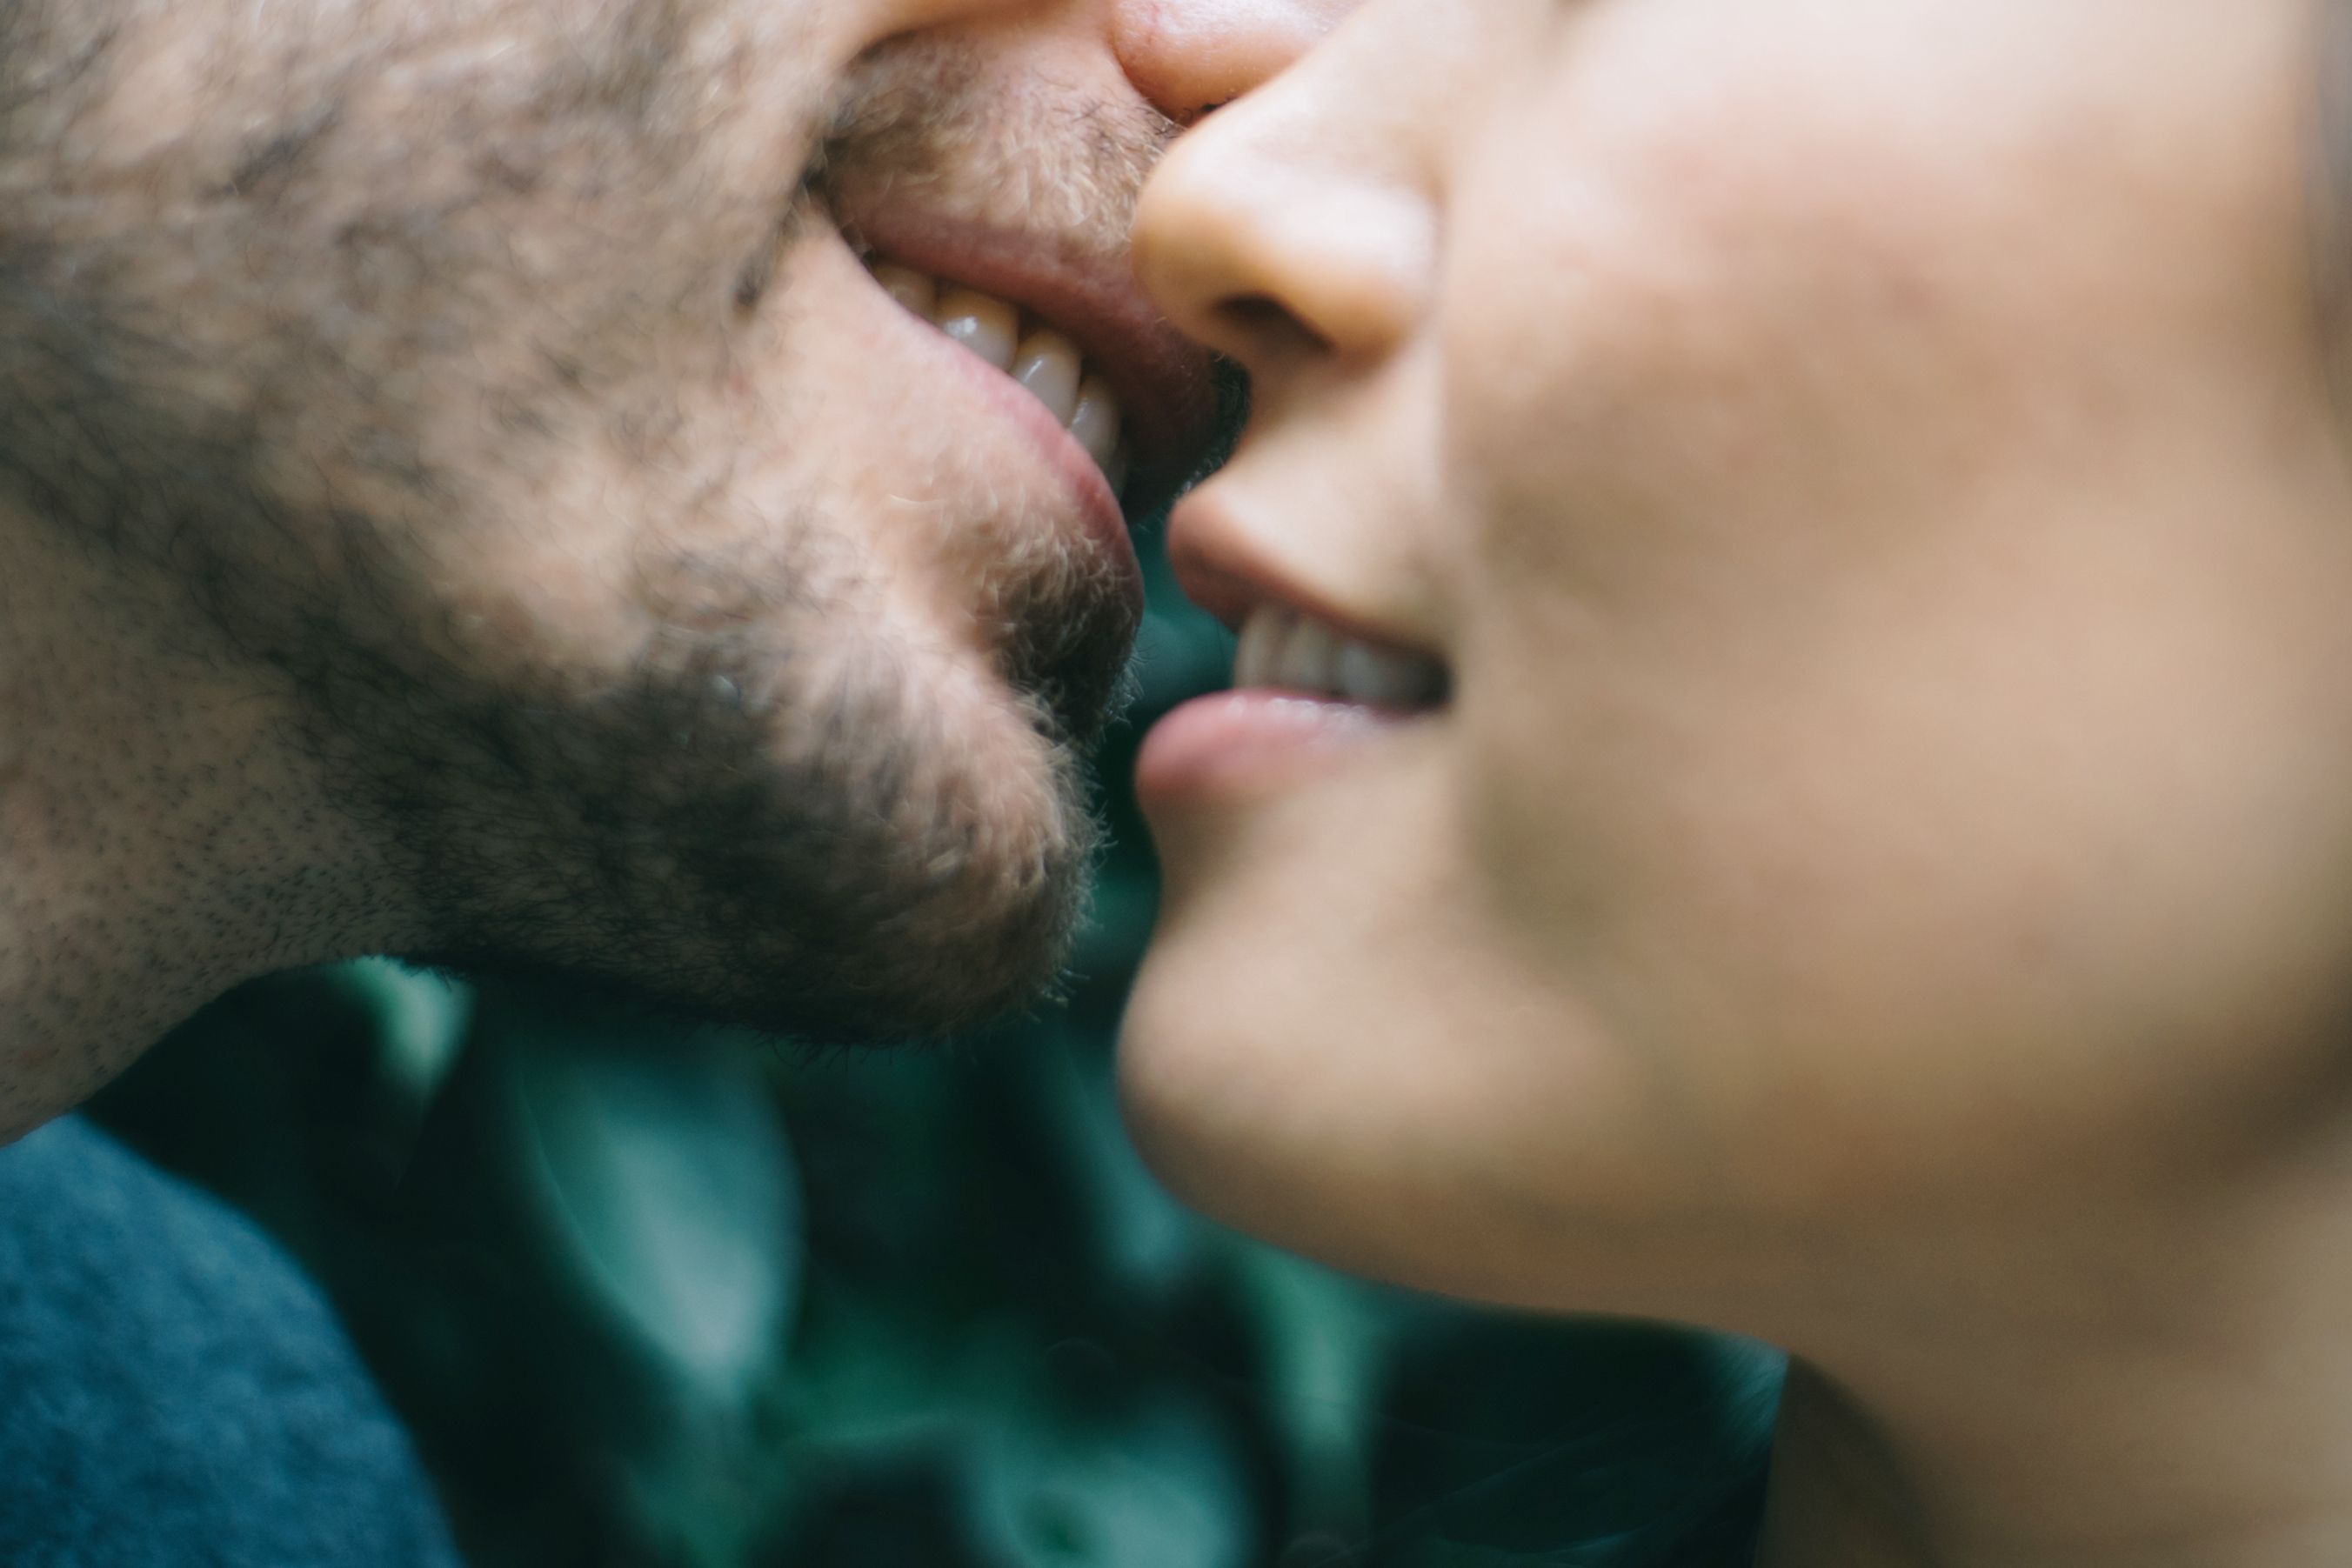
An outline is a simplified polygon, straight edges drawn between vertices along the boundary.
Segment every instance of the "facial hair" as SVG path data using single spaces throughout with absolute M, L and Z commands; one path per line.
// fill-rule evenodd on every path
M 424 44 L 311 32 L 293 57 L 258 60 L 255 103 L 215 83 L 218 117 L 146 162 L 149 200 L 75 183 L 54 159 L 73 126 L 104 110 L 105 56 L 92 54 L 16 106 L 0 148 L 0 194 L 21 197 L 0 234 L 0 474 L 32 511 L 87 549 L 180 586 L 200 628 L 190 653 L 277 672 L 299 696 L 286 732 L 342 782 L 331 809 L 394 852 L 398 883 L 373 892 L 425 935 L 411 956 L 475 970 L 542 971 L 693 1013 L 831 1041 L 937 1034 L 1018 1005 L 1050 986 L 1079 913 L 1094 831 L 1077 758 L 1108 709 L 1134 625 L 1121 590 L 1083 559 L 1050 549 L 992 563 L 988 599 L 1011 627 L 999 692 L 979 699 L 888 623 L 888 587 L 856 519 L 798 505 L 743 517 L 724 460 L 683 466 L 633 561 L 628 657 L 579 661 L 502 615 L 499 597 L 452 580 L 450 541 L 492 532 L 565 475 L 583 432 L 655 473 L 684 448 L 667 387 L 722 370 L 733 325 L 822 200 L 818 189 L 746 191 L 712 172 L 705 105 L 736 11 L 648 0 L 558 41 L 530 78 L 450 71 L 405 101 L 386 86 Z M 847 99 L 831 83 L 792 83 L 815 171 L 888 163 L 961 180 L 978 200 L 1069 201 L 1091 223 L 1120 225 L 1165 128 L 1101 113 L 1118 134 L 1067 136 L 1067 104 L 1003 100 L 942 57 L 914 54 L 869 68 Z M 454 398 L 479 407 L 483 444 L 453 454 L 425 419 Z M 481 371 L 479 344 L 509 340 L 529 320 L 530 352 Z M 1011 705 L 1024 720 L 1011 737 L 975 714 L 982 701 Z M 333 249 L 305 246 L 331 203 Z

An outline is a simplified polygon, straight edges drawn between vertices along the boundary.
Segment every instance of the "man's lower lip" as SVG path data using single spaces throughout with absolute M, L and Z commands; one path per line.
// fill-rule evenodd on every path
M 1173 801 L 1274 788 L 1414 720 L 1420 716 L 1293 692 L 1255 689 L 1220 693 L 1192 701 L 1171 711 L 1150 730 L 1138 758 L 1136 779 L 1138 795 L 1144 802 Z
M 1131 298 L 1131 272 L 1124 257 L 1085 261 L 1070 256 L 1039 273 L 1034 238 L 1025 239 L 984 223 L 963 223 L 891 200 L 886 190 L 833 193 L 836 225 L 873 250 L 919 270 L 1011 300 L 1026 300 L 1041 318 L 1075 320 L 1136 316 L 1149 327 L 1131 319 L 1117 354 L 1105 350 L 1095 368 L 1118 392 L 1134 469 L 1127 486 L 1129 516 L 1149 516 L 1167 507 L 1209 454 L 1217 434 L 1220 392 L 1211 355 L 1164 322 L 1139 296 Z
M 1139 605 L 1142 591 L 1141 570 L 1120 502 L 1102 470 L 1035 396 L 987 361 L 940 334 L 932 332 L 939 351 L 977 395 L 990 402 L 1001 413 L 1023 428 L 1075 498 L 1085 528 L 1118 568 Z

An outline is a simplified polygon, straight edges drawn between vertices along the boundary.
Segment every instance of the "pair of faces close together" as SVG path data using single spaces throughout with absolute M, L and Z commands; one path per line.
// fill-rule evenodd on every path
M 0 456 L 5 456 L 7 988 L 19 1009 L 0 1113 L 17 1128 L 68 1103 L 205 996 L 268 967 L 384 949 L 481 967 L 553 968 L 726 1016 L 842 1038 L 953 1027 L 1048 980 L 1074 914 L 1090 833 L 1073 761 L 1109 710 L 1139 601 L 1118 515 L 1173 494 L 1212 439 L 1215 350 L 1249 372 L 1255 410 L 1235 457 L 1176 510 L 1169 542 L 1190 590 L 1241 632 L 1240 690 L 1178 712 L 1147 743 L 1140 782 L 1170 884 L 1121 1053 L 1130 1120 L 1161 1175 L 1212 1214 L 1344 1266 L 1491 1302 L 1685 1321 L 1767 1338 L 1794 1353 L 1764 1552 L 1771 1564 L 2314 1564 L 2352 1560 L 2352 475 L 2332 331 L 2352 240 L 2334 231 L 2335 0 L 871 0 L 308 7 L 24 0 L 0 59 Z

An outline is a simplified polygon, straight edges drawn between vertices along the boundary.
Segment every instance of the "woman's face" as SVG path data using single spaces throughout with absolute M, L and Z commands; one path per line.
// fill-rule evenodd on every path
M 1402 718 L 1340 704 L 1212 701 L 1153 737 L 1140 780 L 1169 875 L 1163 929 L 1131 1010 L 1122 1072 L 1135 1129 L 1163 1175 L 1213 1213 L 1352 1267 L 1510 1302 L 1701 1312 L 1853 1246 L 2100 1223 L 2120 1205 L 2196 1186 L 2337 1098 L 2352 1007 L 2352 506 L 2320 341 L 2311 196 L 2319 4 L 2297 0 L 1369 0 L 1315 56 L 1180 143 L 1146 201 L 1139 256 L 1175 319 L 1249 364 L 1258 412 L 1238 459 L 1179 513 L 1172 544 L 1197 594 L 1232 620 L 1276 605 L 1442 664 L 1450 695 Z

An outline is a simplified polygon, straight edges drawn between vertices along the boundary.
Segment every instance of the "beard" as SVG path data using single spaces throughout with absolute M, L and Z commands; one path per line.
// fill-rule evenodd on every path
M 400 59 L 394 46 L 357 39 L 306 99 L 290 68 L 269 84 L 280 133 L 256 138 L 232 101 L 217 145 L 197 128 L 142 177 L 166 203 L 68 189 L 36 131 L 0 150 L 0 481 L 77 546 L 167 587 L 190 612 L 187 654 L 263 674 L 289 695 L 282 737 L 336 782 L 329 802 L 257 802 L 257 812 L 330 813 L 396 870 L 389 884 L 365 890 L 406 956 L 469 971 L 539 973 L 692 1014 L 832 1042 L 937 1035 L 1000 1013 L 1049 989 L 1079 916 L 1095 832 L 1079 757 L 1113 706 L 1137 616 L 1123 580 L 1095 555 L 1041 545 L 953 557 L 1000 635 L 990 669 L 947 653 L 907 611 L 866 518 L 827 514 L 816 499 L 749 501 L 729 486 L 733 432 L 677 399 L 677 386 L 723 380 L 749 294 L 810 218 L 807 193 L 730 187 L 718 173 L 696 38 L 629 36 L 613 41 L 628 92 L 580 89 L 577 39 L 560 40 L 561 78 L 366 113 L 418 118 L 393 136 L 353 107 L 352 86 Z M 596 462 L 626 466 L 627 549 L 597 572 L 604 616 L 557 636 L 515 610 L 519 560 L 562 559 L 563 474 Z M 485 551 L 538 509 L 536 553 Z M 474 150 L 460 180 L 413 151 L 426 144 Z M 821 131 L 833 105 L 809 82 L 792 115 Z M 670 102 L 698 106 L 693 137 L 663 131 Z M 1120 176 L 1132 188 L 1158 141 L 1147 127 Z
M 434 585 L 441 575 L 400 519 L 363 510 L 300 512 L 253 482 L 267 455 L 143 405 L 109 383 L 41 407 L 38 424 L 102 432 L 109 464 L 44 484 L 26 461 L 0 465 L 52 517 L 82 516 L 74 538 L 136 576 L 163 567 L 200 626 L 180 643 L 190 658 L 270 672 L 292 698 L 279 737 L 335 781 L 331 812 L 397 869 L 397 883 L 367 891 L 394 929 L 423 934 L 403 956 L 466 972 L 550 976 L 664 1010 L 844 1044 L 937 1035 L 983 1021 L 1049 990 L 1078 920 L 1096 834 L 1082 758 L 1118 701 L 1135 619 L 1123 583 L 1076 557 L 1013 560 L 991 595 L 1013 632 L 993 671 L 977 673 L 902 631 L 853 536 L 814 514 L 772 521 L 757 545 L 634 560 L 628 611 L 641 635 L 625 664 L 580 666 Z M 0 418 L 0 451 L 24 451 L 22 423 Z M 309 825 L 286 836 L 291 853 L 317 839 Z
M 346 598 L 329 635 L 278 657 L 305 695 L 305 738 L 352 786 L 349 802 L 379 838 L 401 844 L 433 946 L 408 956 L 470 973 L 542 973 L 677 1011 L 824 1041 L 857 1042 L 950 1032 L 1023 1004 L 1050 988 L 1078 919 L 1096 827 L 1086 801 L 1079 722 L 1092 723 L 1124 652 L 1124 633 L 1043 666 L 1076 672 L 1014 687 L 1024 732 L 991 736 L 943 685 L 953 679 L 892 642 L 871 602 L 837 586 L 821 603 L 781 606 L 761 584 L 810 581 L 764 562 L 680 561 L 645 588 L 662 630 L 628 669 L 585 686 L 556 666 L 489 677 L 413 638 L 353 636 L 354 619 L 426 627 L 446 609 L 418 602 L 419 618 L 379 614 L 396 601 L 372 572 L 370 594 Z M 1080 624 L 1117 628 L 1123 618 L 1082 614 Z

